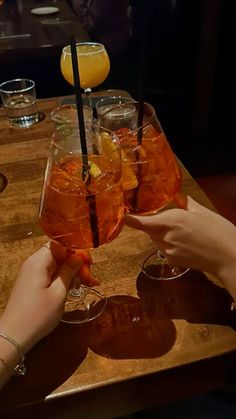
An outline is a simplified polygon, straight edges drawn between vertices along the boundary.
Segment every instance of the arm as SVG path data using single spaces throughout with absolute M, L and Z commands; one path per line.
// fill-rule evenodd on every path
M 56 262 L 50 249 L 44 246 L 27 259 L 23 264 L 19 272 L 14 286 L 6 307 L 0 319 L 0 331 L 15 340 L 20 346 L 25 354 L 31 349 L 33 345 L 53 330 L 59 322 L 64 309 L 64 305 L 66 297 L 72 278 L 79 269 L 81 265 L 81 258 L 74 254 L 69 256 L 61 262 Z M 14 368 L 20 361 L 19 353 L 12 343 L 0 336 L 0 388 L 3 386 L 13 373 Z
M 126 215 L 126 224 L 134 228 L 140 229 L 149 234 L 151 238 L 164 253 L 166 255 L 168 262 L 174 265 L 185 266 L 211 273 L 217 277 L 229 291 L 233 297 L 236 297 L 236 227 L 230 222 L 218 214 L 204 207 L 189 197 L 188 198 L 187 210 L 175 209 L 166 210 L 158 214 L 143 217 Z

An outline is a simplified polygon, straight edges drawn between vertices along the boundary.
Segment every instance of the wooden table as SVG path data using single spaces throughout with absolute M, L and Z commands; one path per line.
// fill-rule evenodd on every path
M 236 347 L 235 318 L 229 308 L 231 299 L 226 291 L 212 278 L 207 278 L 203 273 L 191 271 L 181 279 L 165 282 L 148 280 L 140 272 L 140 261 L 154 248 L 147 235 L 126 227 L 114 242 L 92 252 L 96 267 L 96 272 L 101 278 L 100 290 L 108 296 L 107 308 L 102 316 L 90 323 L 75 326 L 62 324 L 50 335 L 37 344 L 27 356 L 26 363 L 29 372 L 23 377 L 13 378 L 0 393 L 0 416 L 6 418 L 50 418 L 66 412 L 82 418 L 108 418 L 115 417 L 177 399 L 193 395 L 222 386 L 235 376 L 234 351 Z M 39 109 L 46 115 L 44 120 L 28 129 L 9 128 L 4 109 L 0 109 L 0 171 L 8 178 L 8 185 L 0 195 L 1 266 L 0 271 L 0 305 L 3 310 L 19 268 L 25 258 L 38 248 L 47 240 L 37 224 L 37 213 L 46 159 L 53 127 L 49 117 L 50 111 L 57 106 L 59 99 L 49 99 L 38 102 Z M 187 171 L 183 167 L 183 190 L 208 207 L 213 207 Z

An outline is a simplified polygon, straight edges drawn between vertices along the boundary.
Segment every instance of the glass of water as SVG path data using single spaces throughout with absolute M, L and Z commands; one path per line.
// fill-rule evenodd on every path
M 135 101 L 131 97 L 114 96 L 110 96 L 102 99 L 97 102 L 96 106 L 97 120 L 99 125 L 104 127 L 112 131 L 114 131 L 120 128 L 127 128 L 132 129 L 136 128 L 137 116 L 136 107 L 131 103 Z
M 23 128 L 28 127 L 35 123 L 39 121 L 39 117 L 37 109 L 36 101 L 35 82 L 29 79 L 16 79 L 3 82 L 0 86 L 0 92 L 3 104 L 5 108 L 7 115 L 9 119 L 9 123 L 14 126 Z

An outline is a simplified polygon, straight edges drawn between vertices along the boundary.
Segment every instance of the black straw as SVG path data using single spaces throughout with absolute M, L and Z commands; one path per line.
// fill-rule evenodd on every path
M 143 125 L 144 105 L 144 101 L 143 97 L 144 93 L 144 64 L 145 60 L 144 53 L 144 37 L 143 37 L 141 42 L 140 43 L 139 63 L 138 82 L 138 100 L 139 104 L 138 113 L 138 129 L 137 141 L 140 146 L 142 142 L 143 133 L 143 129 L 142 127 Z
M 80 140 L 83 159 L 82 176 L 82 180 L 85 181 L 86 187 L 87 187 L 91 177 L 86 175 L 89 174 L 88 155 L 85 130 L 83 110 L 83 104 L 81 90 L 79 69 L 76 46 L 76 39 L 72 34 L 70 44 L 71 50 L 73 71 L 74 81 L 74 88 L 76 100 L 76 104 L 78 120 L 79 124 Z M 94 249 L 99 246 L 99 235 L 98 220 L 96 208 L 96 195 L 89 193 L 86 198 L 89 205 L 89 210 L 90 222 L 93 244 Z
M 76 100 L 77 115 L 79 124 L 80 139 L 81 145 L 82 155 L 85 156 L 88 154 L 87 149 L 86 139 L 85 128 L 83 110 L 83 104 L 81 91 L 80 80 L 78 61 L 77 55 L 76 44 L 76 40 L 74 36 L 72 35 L 70 39 L 71 39 L 70 45 L 71 49 L 72 61 L 73 72 L 74 82 L 74 88 Z M 88 162 L 89 161 L 84 162 L 87 164 Z

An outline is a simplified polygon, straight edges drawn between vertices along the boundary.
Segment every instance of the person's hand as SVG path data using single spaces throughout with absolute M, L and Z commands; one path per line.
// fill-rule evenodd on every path
M 63 258 L 62 262 L 57 262 L 51 251 L 48 247 L 44 246 L 25 260 L 19 271 L 16 281 L 4 312 L 0 319 L 0 331 L 8 335 L 21 345 L 25 353 L 38 341 L 52 331 L 60 321 L 64 308 L 65 299 L 72 280 L 82 265 L 82 260 L 80 256 L 75 253 Z
M 161 213 L 149 216 L 141 216 L 125 215 L 125 223 L 131 227 L 142 230 L 147 233 L 156 244 L 158 248 L 162 250 L 170 264 L 180 266 L 184 266 L 212 273 L 224 282 L 224 284 L 236 297 L 236 287 L 234 284 L 232 289 L 232 276 L 235 272 L 235 277 L 234 281 L 236 282 L 236 227 L 230 222 L 218 214 L 204 207 L 196 202 L 192 198 L 188 197 L 187 211 L 180 209 L 175 209 L 165 210 Z

